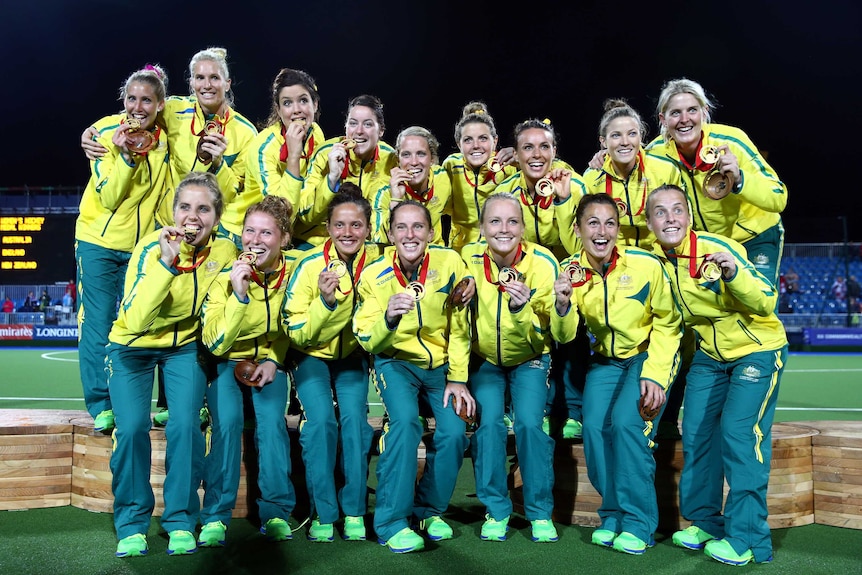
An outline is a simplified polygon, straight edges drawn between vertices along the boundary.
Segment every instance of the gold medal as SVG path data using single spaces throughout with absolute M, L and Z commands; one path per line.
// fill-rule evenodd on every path
M 715 164 L 719 157 L 720 153 L 717 146 L 713 145 L 703 145 L 699 153 L 699 156 L 702 161 L 707 164 Z
M 357 144 L 356 140 L 351 138 L 345 138 L 340 142 L 347 150 L 351 150 L 355 148 Z
M 200 230 L 200 228 L 196 226 L 192 226 L 188 225 L 183 228 L 183 232 L 184 236 L 183 238 L 185 242 L 190 244 L 194 242 L 198 233 Z
M 536 183 L 535 190 L 537 194 L 543 197 L 548 197 L 553 195 L 555 191 L 555 187 L 553 181 L 549 178 L 545 177 L 542 178 Z
M 580 283 L 584 281 L 586 277 L 586 273 L 584 269 L 578 264 L 574 262 L 570 262 L 564 270 L 568 276 L 572 284 Z
M 494 173 L 497 173 L 503 170 L 503 166 L 499 160 L 497 159 L 496 155 L 492 155 L 489 159 L 486 164 L 488 170 Z
M 257 253 L 250 251 L 244 251 L 238 255 L 237 260 L 243 262 L 247 263 L 251 266 L 255 266 L 257 259 Z
M 141 129 L 141 123 L 137 118 L 131 117 L 126 118 L 126 123 L 129 127 L 129 131 L 133 131 Z
M 417 281 L 409 283 L 406 287 L 406 293 L 412 297 L 414 301 L 418 302 L 418 301 L 422 300 L 425 294 L 425 289 L 423 284 Z
M 629 212 L 627 204 L 621 199 L 614 199 L 619 213 L 619 217 L 623 217 L 628 216 Z
M 338 259 L 334 259 L 329 262 L 325 270 L 333 273 L 339 278 L 343 277 L 348 271 L 347 264 L 342 260 Z
M 699 268 L 699 275 L 704 279 L 711 282 L 720 279 L 722 275 L 722 269 L 719 264 L 713 261 L 704 261 Z
M 522 280 L 524 276 L 515 269 L 510 267 L 505 267 L 499 270 L 498 279 L 499 284 L 504 286 L 508 286 L 517 281 Z
M 206 122 L 204 129 L 205 135 L 212 135 L 217 134 L 221 132 L 221 127 L 219 123 L 215 120 L 211 120 Z
M 731 192 L 732 184 L 730 177 L 725 174 L 720 172 L 716 169 L 712 169 L 708 173 L 703 185 L 703 193 L 712 200 L 719 200 L 725 197 Z

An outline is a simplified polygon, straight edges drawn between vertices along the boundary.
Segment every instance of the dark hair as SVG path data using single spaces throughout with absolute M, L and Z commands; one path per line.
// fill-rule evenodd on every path
M 367 224 L 371 222 L 372 214 L 372 209 L 370 203 L 362 194 L 361 188 L 352 182 L 343 182 L 340 187 L 337 194 L 331 200 L 327 208 L 327 222 L 331 221 L 334 210 L 340 205 L 348 203 L 352 203 L 361 209 L 366 219 Z
M 378 123 L 379 127 L 381 133 L 385 131 L 385 125 L 383 111 L 383 104 L 380 99 L 375 96 L 365 94 L 353 98 L 348 104 L 347 113 L 349 115 L 350 110 L 357 106 L 362 106 L 370 108 L 374 113 Z
M 581 199 L 576 209 L 575 216 L 575 222 L 580 226 L 582 218 L 588 207 L 594 205 L 606 205 L 612 208 L 614 216 L 618 222 L 619 216 L 617 205 L 612 197 L 604 193 L 597 194 L 588 194 Z
M 309 93 L 315 105 L 316 109 L 314 121 L 318 120 L 320 116 L 320 98 L 315 80 L 308 74 L 305 71 L 286 68 L 282 68 L 276 76 L 272 85 L 272 108 L 269 116 L 266 122 L 266 126 L 271 126 L 277 124 L 280 120 L 278 113 L 279 105 L 278 99 L 280 93 L 283 88 L 298 85 L 303 86 Z
M 535 118 L 532 118 L 524 121 L 516 125 L 514 131 L 514 142 L 516 142 L 516 148 L 519 135 L 527 129 L 539 129 L 547 131 L 551 133 L 552 142 L 555 147 L 557 146 L 557 136 L 554 128 L 549 119 L 540 120 Z
M 405 201 L 398 203 L 395 207 L 390 210 L 389 229 L 392 230 L 396 213 L 405 206 L 414 206 L 421 209 L 423 213 L 429 228 L 432 227 L 431 216 L 430 212 L 425 205 L 414 200 L 405 200 Z
M 459 145 L 462 134 L 463 127 L 470 123 L 483 123 L 488 127 L 492 137 L 496 138 L 498 137 L 494 121 L 488 112 L 486 104 L 480 101 L 473 101 L 464 106 L 461 117 L 455 125 L 454 133 L 456 145 Z
M 289 237 L 292 236 L 294 208 L 286 198 L 272 195 L 267 195 L 264 199 L 248 208 L 243 219 L 243 226 L 250 214 L 257 213 L 263 213 L 273 217 L 281 232 Z

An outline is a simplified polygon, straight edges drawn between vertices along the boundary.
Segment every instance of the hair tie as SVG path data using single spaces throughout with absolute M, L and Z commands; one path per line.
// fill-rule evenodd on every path
M 544 124 L 549 126 L 550 124 L 551 126 L 551 120 L 549 118 L 545 118 L 542 122 Z
M 474 113 L 478 115 L 482 115 L 487 113 L 486 112 L 485 110 L 480 108 L 481 109 L 477 109 Z
M 161 80 L 163 79 L 163 73 L 156 67 L 151 64 L 146 64 L 144 68 L 144 70 L 154 72 L 157 77 Z

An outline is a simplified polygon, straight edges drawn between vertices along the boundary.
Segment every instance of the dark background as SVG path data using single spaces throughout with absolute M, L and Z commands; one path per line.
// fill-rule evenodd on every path
M 64 1 L 48 0 L 4 6 L 0 23 L 2 101 L 6 122 L 0 150 L 0 186 L 85 185 L 90 171 L 77 143 L 84 126 L 119 109 L 118 88 L 131 72 L 147 63 L 159 63 L 168 70 L 170 93 L 188 94 L 188 61 L 195 52 L 209 46 L 226 47 L 238 111 L 259 124 L 269 113 L 271 80 L 282 66 L 303 69 L 316 78 L 321 96 L 321 124 L 328 138 L 341 132 L 348 99 L 366 92 L 384 100 L 387 130 L 383 138 L 392 144 L 399 129 L 416 123 L 431 129 L 441 142 L 441 158 L 454 150 L 453 129 L 465 102 L 484 99 L 497 124 L 501 146 L 511 145 L 514 124 L 530 117 L 550 118 L 557 130 L 559 155 L 581 171 L 598 146 L 596 131 L 605 97 L 625 97 L 650 123 L 649 140 L 658 133 L 654 105 L 665 80 L 685 76 L 699 81 L 718 104 L 712 121 L 742 127 L 789 186 L 789 202 L 783 216 L 789 242 L 842 241 L 845 215 L 851 242 L 862 239 L 859 212 L 860 72 L 862 13 L 859 2 L 828 0 L 806 4 L 769 1 L 660 3 L 578 2 L 516 2 L 507 10 L 502 3 L 436 2 L 195 2 Z

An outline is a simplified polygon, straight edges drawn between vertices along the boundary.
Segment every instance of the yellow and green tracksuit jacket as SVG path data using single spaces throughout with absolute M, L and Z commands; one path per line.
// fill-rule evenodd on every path
M 787 205 L 787 191 L 786 187 L 746 134 L 737 128 L 718 124 L 703 124 L 702 145 L 727 145 L 738 160 L 741 178 L 733 192 L 719 201 L 711 199 L 702 192 L 708 169 L 689 166 L 681 157 L 673 140 L 659 137 L 647 146 L 648 153 L 673 162 L 679 170 L 683 186 L 692 205 L 694 229 L 719 234 L 743 243 L 782 222 L 780 214 Z
M 502 171 L 495 173 L 490 171 L 484 163 L 478 170 L 473 169 L 465 160 L 461 152 L 449 155 L 442 163 L 442 167 L 449 176 L 452 196 L 452 225 L 449 241 L 449 246 L 459 252 L 466 244 L 480 240 L 479 217 L 482 206 L 489 195 L 494 192 L 499 184 L 518 170 L 514 165 L 505 166 Z
M 232 242 L 222 239 L 214 239 L 201 249 L 182 242 L 178 262 L 168 268 L 160 261 L 161 251 L 158 239 L 160 231 L 156 231 L 143 238 L 134 249 L 126 273 L 123 298 L 118 315 L 109 335 L 109 341 L 129 347 L 159 348 L 178 347 L 194 341 L 198 335 L 199 314 L 209 288 L 223 269 L 230 266 L 236 257 L 236 249 Z M 178 267 L 188 269 L 182 272 Z
M 213 355 L 232 360 L 250 359 L 259 362 L 267 359 L 274 362 L 283 370 L 284 359 L 289 343 L 282 327 L 281 309 L 283 305 L 288 281 L 285 264 L 283 260 L 278 270 L 267 274 L 257 271 L 260 284 L 250 279 L 245 301 L 239 299 L 234 292 L 230 277 L 232 266 L 222 271 L 209 289 L 201 311 L 202 341 Z
M 157 146 L 145 154 L 132 156 L 133 163 L 129 164 L 111 140 L 125 114 L 107 116 L 94 124 L 100 134 L 98 140 L 108 151 L 103 157 L 91 162 L 91 175 L 82 197 L 76 224 L 75 239 L 113 250 L 131 252 L 140 239 L 155 229 L 155 215 L 168 195 L 169 163 L 168 140 L 164 130 L 158 128 L 159 140 Z
M 304 151 L 300 161 L 300 174 L 293 174 L 287 170 L 285 139 L 282 132 L 283 124 L 279 122 L 260 132 L 246 147 L 242 164 L 245 168 L 244 188 L 239 192 L 233 202 L 227 205 L 221 220 L 222 225 L 233 234 L 241 235 L 243 222 L 247 209 L 268 195 L 275 195 L 288 199 L 293 207 L 295 215 L 299 209 L 300 191 L 310 163 L 310 159 L 319 145 L 324 141 L 323 131 L 317 123 L 311 123 L 304 145 Z
M 452 215 L 452 207 L 451 184 L 449 177 L 443 168 L 435 165 L 430 168 L 431 187 L 422 193 L 414 192 L 415 196 L 407 192 L 404 199 L 417 201 L 425 206 L 431 214 L 431 223 L 434 230 L 434 236 L 431 243 L 444 246 L 448 238 L 444 238 L 441 219 L 443 215 Z M 391 189 L 389 183 L 376 191 L 371 198 L 372 211 L 371 234 L 371 241 L 383 244 L 389 244 L 388 236 L 391 196 Z
M 697 346 L 717 362 L 733 361 L 755 352 L 776 350 L 788 344 L 783 325 L 775 313 L 778 290 L 747 259 L 745 248 L 735 241 L 719 235 L 699 231 L 689 233 L 681 245 L 666 254 L 657 243 L 654 247 L 654 252 L 664 264 L 679 302 L 686 328 L 693 328 L 697 335 Z M 736 261 L 737 271 L 731 280 L 720 279 L 710 282 L 698 277 L 692 279 L 691 262 L 694 255 L 695 271 L 704 256 L 719 252 L 730 252 Z
M 207 119 L 193 96 L 172 96 L 166 99 L 166 104 L 162 116 L 168 135 L 171 158 L 172 176 L 174 180 L 174 188 L 190 171 L 206 171 L 213 166 L 201 164 L 197 157 L 198 133 L 203 130 Z M 242 189 L 245 170 L 243 152 L 257 134 L 257 130 L 253 124 L 241 114 L 228 107 L 224 127 L 224 135 L 227 141 L 227 147 L 219 168 L 214 171 L 224 198 L 227 207 Z
M 441 246 L 429 245 L 424 256 L 428 261 L 424 298 L 416 303 L 416 307 L 401 317 L 394 329 L 388 326 L 384 316 L 390 297 L 396 293 L 405 291 L 393 269 L 394 246 L 385 247 L 382 255 L 363 270 L 358 286 L 359 303 L 353 318 L 353 331 L 360 346 L 370 353 L 399 359 L 425 369 L 437 369 L 448 362 L 447 382 L 466 384 L 467 380 L 470 349 L 470 335 L 465 309 L 448 309 L 444 303 L 457 283 L 469 275 L 465 264 L 457 252 Z M 418 278 L 408 276 L 407 283 Z
M 626 214 L 620 216 L 620 229 L 617 244 L 640 247 L 650 251 L 655 237 L 646 226 L 645 202 L 649 192 L 658 187 L 667 184 L 680 185 L 680 175 L 675 163 L 665 158 L 647 155 L 641 147 L 637 157 L 636 165 L 627 178 L 617 174 L 610 156 L 606 157 L 602 170 L 589 169 L 582 175 L 589 194 L 606 193 L 626 206 Z
M 354 257 L 349 266 L 349 271 L 340 280 L 339 288 L 335 292 L 336 304 L 332 308 L 321 298 L 318 282 L 319 275 L 326 267 L 328 261 L 339 259 L 336 249 L 327 242 L 305 253 L 305 257 L 296 263 L 288 285 L 288 293 L 283 310 L 283 325 L 290 338 L 291 347 L 313 357 L 326 360 L 336 360 L 345 358 L 355 351 L 358 346 L 352 330 L 352 319 L 357 297 L 355 285 L 365 267 L 380 256 L 381 249 L 377 244 L 367 243 Z
M 565 315 L 551 313 L 551 326 L 553 337 L 564 344 L 575 337 L 579 312 L 595 339 L 593 352 L 609 358 L 626 359 L 643 352 L 648 354 L 642 369 L 641 379 L 647 379 L 668 390 L 678 370 L 682 325 L 679 309 L 670 286 L 670 280 L 661 263 L 652 253 L 635 247 L 618 245 L 612 258 L 605 270 L 590 270 L 586 252 L 580 252 L 560 263 L 563 270 L 571 263 L 576 263 L 586 270 L 585 280 L 573 286 L 572 304 Z
M 475 278 L 477 295 L 469 307 L 472 330 L 472 352 L 495 365 L 505 367 L 518 365 L 551 351 L 550 317 L 555 305 L 554 283 L 559 273 L 558 261 L 547 248 L 531 242 L 522 242 L 522 258 L 513 267 L 524 276 L 523 282 L 530 287 L 530 300 L 515 312 L 509 310 L 509 296 L 503 292 L 497 282 L 499 269 L 489 252 L 487 243 L 483 240 L 465 246 L 462 251 L 462 257 L 466 263 L 469 274 Z
M 295 233 L 297 237 L 315 245 L 323 243 L 328 236 L 325 227 L 325 222 L 328 205 L 342 183 L 348 181 L 360 187 L 365 198 L 372 202 L 373 194 L 389 183 L 391 170 L 399 164 L 394 148 L 380 140 L 373 161 L 363 161 L 357 158 L 352 151 L 348 151 L 347 175 L 340 179 L 334 190 L 328 182 L 329 168 L 329 154 L 333 145 L 341 141 L 344 137 L 338 136 L 325 141 L 316 151 L 311 160 L 311 166 L 302 185 Z
M 509 192 L 521 199 L 525 225 L 524 239 L 541 245 L 550 249 L 559 260 L 574 252 L 580 245 L 574 230 L 574 221 L 575 211 L 580 200 L 588 192 L 582 177 L 573 169 L 570 186 L 571 196 L 560 202 L 555 196 L 544 198 L 538 195 L 531 196 L 522 172 L 517 172 L 502 182 L 494 192 Z M 555 162 L 554 167 L 565 167 Z

